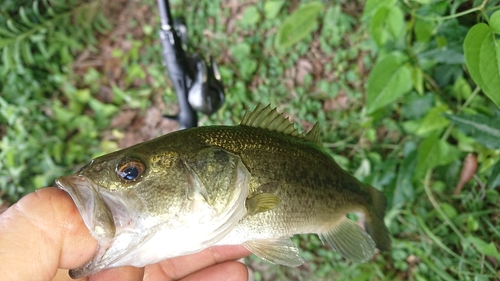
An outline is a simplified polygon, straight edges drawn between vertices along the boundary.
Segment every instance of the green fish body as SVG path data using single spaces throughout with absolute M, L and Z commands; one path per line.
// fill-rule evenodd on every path
M 259 257 L 278 264 L 297 266 L 303 263 L 296 247 L 290 239 L 294 234 L 315 233 L 326 243 L 350 260 L 361 262 L 372 258 L 375 247 L 389 251 L 391 241 L 383 220 L 386 204 L 385 198 L 381 192 L 360 182 L 341 168 L 321 147 L 319 131 L 317 125 L 307 134 L 299 134 L 290 122 L 274 109 L 260 105 L 252 112 L 247 112 L 240 126 L 217 126 L 201 127 L 179 131 L 94 159 L 77 173 L 57 179 L 57 184 L 71 195 L 92 235 L 100 242 L 93 259 L 89 263 L 69 272 L 75 278 L 88 275 L 106 268 L 126 265 L 143 266 L 164 259 L 200 251 L 210 246 L 242 244 Z M 349 213 L 361 214 L 365 230 L 345 217 Z

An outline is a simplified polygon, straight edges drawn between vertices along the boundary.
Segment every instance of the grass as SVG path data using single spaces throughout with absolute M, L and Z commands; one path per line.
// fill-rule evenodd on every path
M 215 115 L 200 117 L 200 125 L 238 124 L 247 108 L 252 108 L 258 103 L 273 104 L 286 113 L 298 128 L 306 131 L 319 121 L 324 145 L 340 165 L 360 179 L 382 190 L 388 199 L 389 204 L 385 221 L 393 237 L 393 250 L 389 253 L 376 253 L 372 262 L 361 264 L 347 262 L 312 235 L 299 235 L 293 238 L 300 247 L 305 264 L 298 268 L 276 267 L 251 256 L 247 262 L 258 280 L 500 280 L 500 232 L 499 147 L 489 147 L 479 138 L 464 133 L 441 114 L 484 114 L 493 118 L 499 111 L 472 81 L 464 65 L 461 41 L 470 27 L 496 8 L 496 2 L 479 9 L 481 2 L 473 1 L 473 8 L 464 4 L 439 2 L 422 5 L 415 1 L 393 1 L 387 22 L 380 23 L 375 20 L 381 8 L 372 1 L 333 1 L 323 4 L 321 12 L 309 19 L 317 24 L 289 47 L 280 48 L 275 38 L 283 23 L 300 6 L 314 1 L 270 1 L 266 2 L 210 1 L 171 1 L 174 12 L 186 16 L 192 50 L 214 57 L 221 69 L 227 95 L 225 105 Z M 30 51 L 20 52 L 19 58 L 0 65 L 2 89 L 0 99 L 0 185 L 4 202 L 14 202 L 21 196 L 35 189 L 52 184 L 55 177 L 66 174 L 95 156 L 174 130 L 176 124 L 162 119 L 161 114 L 175 113 L 175 98 L 161 63 L 161 50 L 156 32 L 159 22 L 155 0 L 109 2 L 93 0 L 83 4 L 77 1 L 68 4 L 42 1 L 38 11 L 25 5 L 28 21 L 23 20 L 18 4 L 7 2 L 1 5 L 0 27 L 25 39 Z M 410 58 L 395 68 L 397 73 L 410 70 L 411 90 L 400 92 L 398 98 L 383 106 L 367 105 L 367 98 L 376 86 L 376 64 L 394 52 Z M 463 163 L 469 153 L 475 156 L 477 167 L 460 192 L 452 194 L 463 172 Z M 75 19 L 90 14 L 96 16 L 85 25 L 75 25 Z M 2 54 L 15 51 L 14 45 L 1 42 Z M 420 23 L 419 12 L 436 20 Z M 96 7 L 109 13 L 104 21 Z M 47 7 L 52 7 L 62 16 L 54 17 Z M 17 33 L 7 27 L 16 22 Z M 66 21 L 63 27 L 55 21 Z M 52 41 L 59 36 L 66 40 Z

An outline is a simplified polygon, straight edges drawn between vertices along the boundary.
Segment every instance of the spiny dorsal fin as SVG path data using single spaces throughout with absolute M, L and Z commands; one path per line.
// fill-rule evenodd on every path
M 278 113 L 276 107 L 271 109 L 271 105 L 264 106 L 262 103 L 259 103 L 253 111 L 247 110 L 240 125 L 243 125 L 261 128 L 286 134 L 307 140 L 317 144 L 321 146 L 322 144 L 321 140 L 319 126 L 317 122 L 310 131 L 305 135 L 300 133 L 295 129 L 294 124 L 289 121 L 289 119 L 284 117 L 283 113 Z
M 295 128 L 293 124 L 288 120 L 290 119 L 284 117 L 282 113 L 277 112 L 276 108 L 271 108 L 271 105 L 264 106 L 263 104 L 259 103 L 256 108 L 252 111 L 247 111 L 244 116 L 241 125 L 243 125 L 261 128 L 286 134 L 293 136 L 304 137 L 304 135 L 300 134 Z
M 305 139 L 312 142 L 317 144 L 321 146 L 322 145 L 320 132 L 318 123 L 316 123 L 310 131 L 305 135 Z

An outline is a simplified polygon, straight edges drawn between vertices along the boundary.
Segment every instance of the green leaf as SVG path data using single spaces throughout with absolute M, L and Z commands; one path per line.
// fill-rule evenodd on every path
M 12 55 L 15 63 L 18 69 L 18 71 L 22 69 L 23 67 L 22 61 L 21 58 L 21 45 L 26 43 L 25 41 L 19 40 L 21 41 L 16 41 L 13 46 L 13 51 Z
M 251 78 L 253 74 L 257 68 L 258 64 L 257 61 L 248 59 L 246 60 L 244 60 L 240 68 L 239 67 L 241 77 L 246 80 Z
M 372 18 L 369 26 L 370 30 L 370 33 L 372 38 L 378 46 L 380 46 L 384 45 L 387 40 L 387 35 L 384 29 L 384 25 L 387 13 L 388 13 L 388 8 L 386 7 L 380 7 Z
M 474 216 L 470 215 L 467 218 L 467 228 L 471 231 L 477 231 L 479 228 L 479 222 Z
M 9 38 L 14 38 L 14 41 L 15 39 L 17 35 L 17 34 L 10 31 L 3 26 L 1 26 L 0 29 L 0 35 L 2 35 L 2 37 Z
M 434 22 L 429 21 L 418 18 L 417 19 L 416 17 L 414 30 L 416 38 L 417 41 L 425 43 L 429 41 L 432 36 L 433 32 L 434 32 L 435 26 Z
M 369 17 L 374 15 L 381 7 L 390 7 L 396 4 L 397 0 L 367 0 L 364 6 L 363 14 L 363 18 Z
M 430 93 L 427 93 L 423 95 L 419 95 L 415 92 L 411 92 L 402 100 L 401 115 L 403 118 L 411 120 L 417 120 L 423 118 L 428 111 L 432 109 L 435 102 L 434 94 Z
M 415 196 L 414 187 L 412 182 L 412 178 L 416 167 L 417 161 L 417 151 L 415 148 L 412 152 L 405 156 L 403 162 L 400 167 L 397 176 L 395 190 L 394 189 L 393 205 L 403 204 L 406 202 L 412 202 Z
M 468 136 L 472 137 L 478 142 L 482 144 L 491 149 L 500 149 L 500 115 L 498 114 L 493 117 L 489 117 L 481 114 L 474 115 L 462 114 L 456 115 L 444 114 L 445 117 L 451 120 L 452 123 L 461 131 Z
M 493 189 L 499 186 L 500 186 L 500 161 L 498 161 L 492 168 L 491 176 L 488 181 L 488 183 L 489 187 Z
M 494 34 L 492 29 L 484 23 L 480 23 L 473 26 L 468 32 L 464 41 L 464 49 L 465 61 L 471 76 L 474 81 L 493 102 L 500 108 L 500 42 L 494 39 Z
M 422 69 L 416 66 L 409 69 L 411 69 L 411 73 L 413 86 L 417 92 L 418 94 L 422 95 L 424 92 L 424 84 L 423 73 Z
M 75 119 L 75 113 L 68 110 L 64 107 L 63 107 L 61 103 L 58 100 L 54 103 L 58 106 L 54 106 L 53 110 L 54 112 L 55 118 L 59 121 L 64 124 L 68 124 L 73 120 Z
M 433 0 L 413 0 L 416 2 L 424 5 L 426 4 L 430 4 Z
M 46 46 L 46 42 L 42 41 L 36 41 L 35 43 L 38 48 L 38 49 L 42 55 L 45 59 L 49 59 L 51 55 L 47 50 Z
M 396 6 L 392 6 L 389 10 L 389 11 L 387 15 L 386 26 L 388 31 L 391 36 L 395 39 L 399 38 L 402 34 L 405 24 L 404 17 L 403 13 L 400 8 Z
M 234 59 L 240 62 L 245 60 L 249 57 L 251 50 L 251 46 L 248 44 L 244 42 L 238 44 L 229 46 L 229 50 Z
M 427 170 L 432 169 L 436 167 L 446 165 L 458 159 L 458 151 L 455 147 L 440 139 L 436 136 L 430 136 L 423 140 L 419 147 L 418 152 L 418 161 L 416 171 L 414 176 L 417 177 L 422 176 Z
M 382 46 L 386 43 L 388 36 L 392 37 L 394 40 L 398 38 L 402 34 L 403 28 L 405 24 L 404 20 L 404 16 L 401 10 L 396 6 L 381 6 L 377 11 L 373 17 L 370 23 L 370 33 L 374 41 L 376 42 L 378 46 Z
M 406 66 L 404 64 L 406 57 L 398 54 L 391 54 L 378 61 L 369 75 L 367 87 L 367 99 L 366 104 L 367 114 L 373 113 L 374 111 L 387 105 L 394 101 L 401 96 L 409 92 L 412 88 L 412 77 L 410 69 Z
M 495 11 L 490 17 L 489 24 L 491 28 L 495 33 L 500 34 L 500 11 Z
M 118 111 L 118 109 L 115 105 L 102 103 L 98 100 L 94 99 L 89 100 L 89 105 L 95 113 L 97 119 L 107 119 L 109 118 Z
M 22 30 L 18 29 L 15 24 L 13 20 L 12 19 L 8 19 L 6 23 L 7 23 L 7 26 L 10 30 L 11 31 L 17 34 L 23 33 L 22 32 Z
M 22 21 L 26 26 L 31 27 L 35 26 L 32 22 L 28 17 L 26 13 L 26 11 L 24 7 L 22 5 L 19 10 L 19 14 Z
M 282 7 L 285 2 L 284 0 L 278 0 L 274 1 L 268 1 L 264 3 L 264 8 L 263 6 L 265 18 L 267 19 L 271 19 L 275 18 L 278 14 Z
M 453 91 L 456 97 L 459 98 L 465 99 L 469 98 L 472 92 L 471 88 L 469 84 L 463 77 L 464 76 L 460 76 L 455 82 L 453 86 Z
M 275 41 L 275 47 L 278 49 L 282 49 L 287 48 L 300 41 L 310 34 L 313 31 L 317 28 L 317 17 L 319 13 L 323 8 L 323 4 L 320 2 L 312 2 L 301 6 L 289 16 L 285 20 L 281 26 L 279 27 Z
M 446 105 L 436 106 L 431 109 L 425 116 L 420 124 L 420 126 L 415 133 L 419 135 L 424 135 L 430 132 L 437 130 L 442 129 L 449 125 L 449 120 L 443 117 L 442 114 L 448 110 L 448 108 Z
M 445 215 L 451 219 L 455 218 L 456 217 L 458 213 L 456 209 L 451 205 L 449 203 L 443 202 L 445 203 L 440 203 L 440 206 Z
M 260 19 L 260 15 L 257 6 L 253 5 L 249 6 L 248 6 L 243 13 L 240 23 L 244 26 L 254 26 Z
M 21 44 L 21 53 L 24 60 L 28 65 L 31 65 L 35 63 L 35 60 L 32 54 L 30 46 L 31 45 L 26 42 L 23 42 L 22 46 Z
M 484 255 L 492 257 L 496 259 L 500 259 L 500 253 L 496 248 L 495 244 L 492 242 L 488 243 L 485 241 L 479 238 L 474 236 L 469 236 L 471 237 L 467 237 L 467 240 L 474 245 L 479 252 Z
M 2 49 L 2 64 L 4 68 L 4 72 L 5 72 L 9 71 L 12 67 L 14 63 L 12 59 L 12 56 L 10 51 L 9 44 Z

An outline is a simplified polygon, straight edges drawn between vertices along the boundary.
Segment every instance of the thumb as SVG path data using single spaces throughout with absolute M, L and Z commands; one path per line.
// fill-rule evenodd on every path
M 44 188 L 28 195 L 23 198 L 0 215 L 0 280 L 51 280 L 55 275 L 58 268 L 72 268 L 82 265 L 91 258 L 96 248 L 97 241 L 93 239 L 85 226 L 75 205 L 67 193 L 56 188 Z

